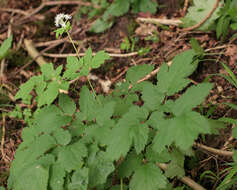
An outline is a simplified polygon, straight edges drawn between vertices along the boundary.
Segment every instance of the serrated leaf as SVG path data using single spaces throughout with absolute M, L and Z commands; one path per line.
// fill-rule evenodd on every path
M 77 142 L 73 144 L 62 148 L 62 149 L 59 153 L 58 157 L 58 161 L 57 161 L 67 172 L 71 172 L 73 170 L 77 170 L 81 168 L 83 164 L 83 157 L 86 157 L 87 155 L 87 149 L 84 144 L 81 143 L 81 142 Z
M 154 67 L 153 65 L 149 65 L 145 64 L 143 65 L 139 65 L 129 68 L 126 75 L 126 81 L 128 81 L 133 84 L 134 84 L 140 79 L 143 77 L 144 77 L 152 71 Z
M 7 52 L 11 47 L 13 38 L 12 34 L 9 38 L 5 39 L 3 43 L 1 44 L 0 49 L 0 60 L 5 57 L 5 56 Z
M 39 95 L 38 103 L 38 107 L 42 107 L 40 106 L 47 104 L 45 105 L 49 105 L 56 99 L 59 92 L 60 87 L 57 81 L 53 81 L 49 83 L 46 89 L 41 95 L 40 97 Z
M 189 50 L 177 55 L 176 55 L 172 62 L 172 64 L 169 68 L 167 64 L 162 64 L 162 65 L 157 75 L 157 81 L 158 79 L 157 88 L 161 91 L 159 92 L 164 93 L 170 96 L 181 90 L 185 87 L 190 83 L 190 80 L 186 78 L 193 73 L 192 72 L 196 69 L 197 65 L 197 63 L 192 61 L 195 55 L 195 54 L 193 50 Z
M 152 14 L 156 12 L 157 10 L 157 3 L 151 0 L 137 0 L 139 1 L 135 1 L 133 4 L 133 11 L 138 12 L 144 12 L 144 13 L 148 12 Z
M 30 94 L 30 93 L 33 89 L 35 85 L 38 78 L 38 77 L 35 76 L 31 78 L 25 83 L 20 86 L 20 89 L 15 96 L 15 99 L 22 99 L 23 102 L 30 104 L 30 101 L 32 97 Z
M 123 178 L 131 176 L 132 172 L 133 172 L 137 169 L 139 168 L 142 163 L 142 160 L 143 158 L 141 154 L 137 155 L 134 151 L 130 153 L 129 153 L 127 157 L 126 156 L 126 160 L 123 161 L 121 165 L 119 165 L 118 170 L 118 176 L 119 178 Z
M 74 114 L 74 113 L 76 110 L 76 105 L 75 103 L 68 95 L 64 94 L 60 94 L 59 97 L 59 103 L 58 101 L 59 106 L 65 114 L 69 114 L 70 115 Z
M 98 52 L 97 52 L 95 56 L 92 58 L 91 65 L 92 68 L 99 68 L 103 63 L 104 65 L 105 60 L 108 60 L 110 58 L 108 53 L 103 52 L 105 51 L 100 51 Z
M 80 59 L 79 61 L 77 57 L 72 56 L 68 56 L 67 59 L 66 69 L 63 75 L 63 77 L 67 78 L 68 79 L 72 80 L 78 77 L 79 75 L 79 73 L 77 73 L 78 70 L 81 69 L 82 65 L 83 67 L 83 61 Z
M 141 123 L 142 122 L 147 118 L 148 114 L 147 110 L 134 106 L 135 107 L 131 107 L 129 111 L 119 120 L 116 126 L 112 129 L 111 134 L 106 138 L 108 146 L 106 153 L 107 152 L 106 156 L 110 159 L 112 160 L 116 160 L 122 156 L 126 156 L 126 155 L 129 150 L 132 143 L 132 141 L 138 154 L 142 150 L 143 150 L 146 144 L 149 130 L 141 127 L 143 127 Z M 134 135 L 139 131 L 139 136 Z M 144 134 L 141 133 L 144 132 Z
M 52 63 L 47 63 L 49 64 L 43 64 L 40 68 L 41 71 L 43 76 L 44 76 L 45 80 L 48 81 L 46 80 L 51 80 L 55 73 L 54 68 Z
M 129 184 L 130 190 L 145 190 L 143 189 L 156 190 L 161 188 L 165 188 L 167 183 L 167 179 L 165 177 L 162 173 L 160 169 L 154 164 L 149 163 L 142 166 L 138 169 L 135 172 L 132 179 Z
M 159 89 L 154 85 L 150 83 L 148 83 L 144 85 L 142 91 L 142 98 L 144 101 L 144 105 L 142 105 L 150 110 L 154 110 L 158 108 L 158 107 L 162 102 L 165 96 L 164 94 L 160 93 Z
M 97 155 L 92 158 L 94 159 L 90 159 L 88 164 L 89 166 L 89 187 L 94 187 L 100 184 L 104 184 L 106 182 L 108 174 L 109 175 L 113 170 L 114 172 L 114 167 L 113 162 L 106 159 L 105 153 L 104 152 L 100 152 L 96 154 Z
M 197 113 L 192 111 L 191 111 L 174 118 L 165 120 L 160 123 L 159 129 L 160 129 L 158 133 L 153 142 L 153 150 L 159 153 L 162 152 L 165 148 L 165 146 L 169 146 L 170 145 L 174 142 L 176 146 L 180 148 L 182 150 L 187 150 L 193 145 L 194 141 L 198 136 L 199 134 L 204 133 L 210 133 L 210 129 L 208 121 L 204 117 Z
M 85 119 L 89 121 L 93 120 L 95 118 L 97 109 L 98 108 L 98 104 L 94 97 L 90 92 L 86 86 L 83 86 L 81 90 L 80 95 L 79 103 L 81 112 L 84 113 L 86 118 Z
M 113 21 L 110 21 L 110 22 L 100 18 L 96 20 L 93 24 L 90 29 L 90 31 L 95 33 L 99 33 L 103 32 L 109 28 L 113 25 Z
M 52 105 L 42 109 L 36 114 L 34 116 L 34 124 L 38 127 L 34 127 L 37 128 L 33 130 L 35 130 L 35 135 L 37 135 L 43 132 L 43 133 L 47 133 L 49 134 L 56 129 L 57 129 L 64 126 L 71 121 L 72 118 L 69 116 L 63 116 L 61 110 L 54 105 Z M 32 128 L 34 128 L 33 126 Z
M 58 129 L 53 132 L 53 136 L 55 137 L 56 141 L 59 145 L 65 145 L 69 144 L 69 143 L 71 140 L 71 135 L 68 131 L 61 128 Z
M 204 49 L 200 46 L 198 42 L 195 38 L 191 38 L 190 43 L 192 47 L 192 50 L 193 48 L 196 53 L 196 54 L 200 55 L 203 55 L 204 53 Z
M 141 153 L 141 152 L 145 147 L 146 143 L 147 144 L 149 129 L 147 125 L 146 124 L 142 124 L 139 126 L 135 126 L 131 128 L 132 132 L 130 132 L 133 139 L 134 147 L 137 153 L 137 154 Z
M 149 146 L 146 150 L 146 159 L 147 161 L 157 163 L 157 162 L 162 163 L 166 163 L 170 161 L 171 159 L 171 154 L 167 151 L 169 150 L 165 149 L 160 153 L 155 152 L 152 148 L 152 146 Z
M 64 178 L 66 174 L 66 173 L 62 167 L 61 168 L 60 164 L 55 164 L 51 167 L 50 172 L 49 184 L 51 189 L 54 190 L 64 190 L 64 186 L 63 188 L 64 182 Z
M 183 177 L 185 175 L 184 166 L 184 160 L 185 160 L 184 156 L 181 152 L 176 149 L 174 149 L 170 155 L 171 155 L 171 162 L 169 164 L 168 163 L 165 171 L 165 175 L 170 178 L 173 178 L 177 176 L 179 178 Z
M 44 179 L 48 181 L 48 171 L 49 170 L 44 167 L 35 168 L 40 164 L 36 162 L 39 157 L 44 155 L 47 151 L 56 146 L 56 143 L 54 139 L 50 135 L 46 134 L 40 136 L 30 143 L 25 144 L 23 143 L 19 146 L 17 152 L 16 152 L 14 161 L 11 164 L 11 168 L 10 175 L 8 181 L 8 185 L 10 189 L 14 186 L 18 186 L 19 184 L 20 188 L 18 189 L 32 189 L 30 188 L 26 188 L 32 186 L 38 183 L 37 181 L 32 182 L 33 184 L 30 183 L 28 179 L 30 179 L 29 176 L 33 174 L 38 175 L 39 179 L 42 178 L 42 186 L 46 186 L 45 185 Z M 24 184 L 23 182 L 22 187 L 18 182 L 20 181 L 25 181 L 26 184 L 27 182 L 27 186 L 23 186 Z M 24 169 L 24 171 L 25 177 L 21 174 Z M 19 176 L 20 176 L 24 179 L 19 180 Z M 27 174 L 28 177 L 26 177 Z M 39 187 L 41 187 L 40 184 Z M 33 180 L 32 178 L 31 181 Z M 41 189 L 44 190 L 46 189 Z
M 110 16 L 121 16 L 129 11 L 130 2 L 126 0 L 115 0 L 105 12 L 103 17 L 106 21 Z
M 196 24 L 201 22 L 210 12 L 212 10 L 216 3 L 216 1 L 210 0 L 195 0 L 193 1 L 194 5 L 189 7 L 188 9 L 188 13 L 186 15 L 182 20 L 183 22 L 183 27 L 190 27 Z M 220 9 L 221 6 L 219 5 L 214 12 L 208 19 L 207 21 L 198 28 L 198 30 L 208 30 L 215 21 L 219 16 L 218 13 Z
M 68 186 L 68 190 L 87 190 L 88 182 L 89 169 L 87 168 L 84 168 L 80 169 L 73 173 L 72 177 L 72 181 L 71 182 Z
M 214 86 L 210 83 L 201 83 L 196 86 L 192 86 L 189 88 L 187 90 L 180 98 L 176 100 L 172 109 L 172 111 L 176 116 L 180 116 L 182 114 L 192 110 L 195 107 L 203 102 L 205 98 L 209 93 L 211 89 Z
M 104 104 L 103 103 L 103 107 L 102 108 L 98 108 L 98 110 L 96 114 L 96 120 L 97 124 L 100 124 L 98 125 L 103 126 L 109 123 L 111 120 L 110 118 L 112 117 L 114 110 L 115 106 L 115 102 L 112 101 Z

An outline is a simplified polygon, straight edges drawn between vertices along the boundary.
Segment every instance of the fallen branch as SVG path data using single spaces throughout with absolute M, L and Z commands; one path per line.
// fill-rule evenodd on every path
M 93 6 L 95 8 L 101 8 L 97 5 L 95 5 L 88 2 L 78 1 L 79 0 L 75 1 L 43 1 L 39 7 L 33 10 L 33 11 L 23 18 L 21 19 L 23 20 L 27 19 L 31 17 L 40 11 L 46 6 L 62 5 L 76 5 L 89 6 Z
M 181 181 L 190 187 L 194 190 L 206 190 L 205 188 L 195 182 L 195 181 L 188 177 L 184 176 L 185 177 L 180 178 L 180 182 Z M 161 168 L 161 169 L 165 171 L 167 167 L 167 165 L 162 163 L 163 164 L 157 163 L 157 166 Z
M 43 54 L 44 56 L 56 58 L 66 58 L 68 56 L 77 56 L 77 54 L 76 53 L 60 54 L 44 53 Z M 129 57 L 138 55 L 138 52 L 131 52 L 133 53 L 118 54 L 112 53 L 108 53 L 110 57 Z M 80 57 L 85 55 L 85 53 L 79 53 L 79 55 Z M 94 56 L 96 53 L 93 53 Z
M 171 25 L 178 26 L 180 24 L 182 24 L 182 21 L 177 19 L 166 19 L 150 18 L 144 18 L 140 17 L 136 19 L 137 22 L 141 22 L 155 24 Z
M 24 42 L 26 49 L 31 57 L 34 59 L 35 59 L 35 60 L 38 64 L 40 66 L 47 63 L 44 59 L 36 49 L 33 44 L 31 40 L 29 40 L 25 39 Z
M 194 143 L 194 144 L 193 146 L 197 148 L 199 148 L 203 150 L 207 151 L 216 155 L 222 156 L 226 156 L 231 157 L 233 156 L 233 152 L 229 151 L 221 150 L 206 146 L 199 143 Z

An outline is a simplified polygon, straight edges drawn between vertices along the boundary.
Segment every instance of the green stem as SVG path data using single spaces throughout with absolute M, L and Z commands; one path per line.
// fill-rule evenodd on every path
M 95 97 L 100 105 L 102 105 L 102 104 L 97 95 L 96 94 L 95 90 L 92 85 L 90 80 L 87 75 L 87 79 L 90 86 L 92 90 Z M 76 52 L 78 58 L 80 59 L 79 53 L 75 45 L 75 44 L 72 39 L 69 32 L 67 30 L 66 32 L 67 34 L 71 43 L 72 43 L 73 47 Z

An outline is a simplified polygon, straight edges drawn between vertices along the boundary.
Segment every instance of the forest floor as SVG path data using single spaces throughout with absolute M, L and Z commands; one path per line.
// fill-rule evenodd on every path
M 237 45 L 236 40 L 217 40 L 215 32 L 187 31 L 183 31 L 180 27 L 169 25 L 163 26 L 159 26 L 152 24 L 145 24 L 137 22 L 138 17 L 148 18 L 152 15 L 145 13 L 140 13 L 134 14 L 130 13 L 116 19 L 115 23 L 111 28 L 100 34 L 91 33 L 89 30 L 93 20 L 88 19 L 87 15 L 81 15 L 81 19 L 77 19 L 78 10 L 80 5 L 66 5 L 58 4 L 50 6 L 46 6 L 33 15 L 27 18 L 25 15 L 40 6 L 41 0 L 24 0 L 20 1 L 14 0 L 4 0 L 0 2 L 0 42 L 6 39 L 9 34 L 13 34 L 13 46 L 4 64 L 4 70 L 1 69 L 1 89 L 0 96 L 1 112 L 10 112 L 16 103 L 14 96 L 18 90 L 20 85 L 26 81 L 31 77 L 39 73 L 39 66 L 35 60 L 30 56 L 24 41 L 26 39 L 31 40 L 34 46 L 43 57 L 46 62 L 51 62 L 57 65 L 66 64 L 66 59 L 59 56 L 74 53 L 73 48 L 66 36 L 56 41 L 54 30 L 56 29 L 54 22 L 55 15 L 59 13 L 67 13 L 73 15 L 72 24 L 72 37 L 79 45 L 79 49 L 80 53 L 85 52 L 88 47 L 92 48 L 93 52 L 104 50 L 112 55 L 110 60 L 103 67 L 90 71 L 100 79 L 111 81 L 113 84 L 122 81 L 128 68 L 134 65 L 147 64 L 153 64 L 157 69 L 163 62 L 169 62 L 177 54 L 183 51 L 191 48 L 190 39 L 195 38 L 208 54 L 200 63 L 194 74 L 190 77 L 194 83 L 200 83 L 208 77 L 210 77 L 209 81 L 215 85 L 206 101 L 210 103 L 208 106 L 212 109 L 211 118 L 219 118 L 224 116 L 237 119 L 237 112 L 222 103 L 228 103 L 237 104 L 237 89 L 222 77 L 213 75 L 214 74 L 228 74 L 219 62 L 224 62 L 237 76 L 237 68 L 236 64 L 237 58 Z M 23 121 L 12 118 L 6 118 L 2 116 L 0 125 L 4 127 L 4 136 L 2 132 L 1 153 L 5 154 L 5 159 L 1 154 L 0 159 L 0 185 L 6 185 L 11 162 L 14 158 L 14 154 L 18 146 L 21 142 L 21 132 L 25 125 Z M 218 182 L 211 178 L 203 178 L 201 182 L 199 176 L 205 171 L 210 170 L 219 177 L 218 179 L 224 178 L 220 172 L 224 169 L 224 164 L 230 160 L 204 151 L 200 151 L 199 162 L 192 167 L 186 166 L 187 175 L 201 183 L 204 187 L 208 188 L 211 183 L 211 188 Z M 230 147 L 235 147 L 236 141 L 231 138 L 231 124 L 217 136 L 214 135 L 208 136 L 205 142 L 207 146 L 219 149 Z M 183 8 L 169 3 L 151 17 L 160 18 L 167 16 L 170 18 L 182 18 Z M 129 39 L 130 43 L 134 40 L 134 47 L 127 50 L 121 50 L 121 43 L 126 44 L 126 39 Z M 97 93 L 103 93 L 103 89 L 96 79 L 93 83 Z M 82 77 L 77 84 L 79 87 L 88 82 Z M 150 50 L 144 55 L 139 55 L 137 51 L 144 49 Z M 155 34 L 153 39 L 149 38 L 150 34 Z

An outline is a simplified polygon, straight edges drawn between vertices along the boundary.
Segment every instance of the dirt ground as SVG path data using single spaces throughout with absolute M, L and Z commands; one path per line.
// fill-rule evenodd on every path
M 191 77 L 194 83 L 200 83 L 209 76 L 217 73 L 228 74 L 219 62 L 223 62 L 237 75 L 236 57 L 237 47 L 237 40 L 228 40 L 222 41 L 216 39 L 215 32 L 183 31 L 179 28 L 175 26 L 167 26 L 167 29 L 154 25 L 142 25 L 136 22 L 136 18 L 141 17 L 150 17 L 161 18 L 168 15 L 171 18 L 180 18 L 182 15 L 182 8 L 175 4 L 169 3 L 164 8 L 159 10 L 155 15 L 151 15 L 143 13 L 133 14 L 129 13 L 124 16 L 117 18 L 113 27 L 100 34 L 95 34 L 88 31 L 93 21 L 88 19 L 87 15 L 82 15 L 80 20 L 76 19 L 77 12 L 80 5 L 61 5 L 45 6 L 35 14 L 27 18 L 23 15 L 37 9 L 41 5 L 41 0 L 2 0 L 0 3 L 0 43 L 11 33 L 14 37 L 13 47 L 5 61 L 5 65 L 1 79 L 2 86 L 0 96 L 0 105 L 7 105 L 1 107 L 1 113 L 11 111 L 16 103 L 13 98 L 22 83 L 28 80 L 30 77 L 39 73 L 39 66 L 29 55 L 24 43 L 24 39 L 30 39 L 36 48 L 44 57 L 47 62 L 52 62 L 56 65 L 65 64 L 66 60 L 65 58 L 50 57 L 43 53 L 60 54 L 73 53 L 73 49 L 70 43 L 65 40 L 57 44 L 54 31 L 56 28 L 54 24 L 54 19 L 55 15 L 62 12 L 74 15 L 72 23 L 72 38 L 80 44 L 80 52 L 84 53 L 89 46 L 94 52 L 102 50 L 118 55 L 110 59 L 102 68 L 91 71 L 91 73 L 104 80 L 109 80 L 115 83 L 121 81 L 124 77 L 127 69 L 133 65 L 148 64 L 153 64 L 157 69 L 163 62 L 168 62 L 177 54 L 187 49 L 191 48 L 189 41 L 192 37 L 198 40 L 202 47 L 212 54 L 206 56 L 200 63 L 197 70 Z M 0 155 L 0 185 L 6 186 L 11 161 L 14 159 L 14 154 L 18 146 L 21 142 L 21 132 L 25 125 L 23 121 L 12 118 L 7 118 L 1 117 L 1 126 L 5 125 L 5 134 L 2 138 L 3 143 L 1 150 L 6 155 L 4 160 Z M 213 76 L 209 79 L 215 86 L 208 97 L 206 102 L 211 102 L 213 109 L 212 118 L 228 117 L 237 118 L 237 112 L 222 103 L 228 103 L 237 104 L 237 89 L 224 79 L 218 76 Z M 222 158 L 199 150 L 199 161 L 194 167 L 186 166 L 186 174 L 193 179 L 198 181 L 201 173 L 209 169 L 218 175 L 224 168 L 223 163 L 229 161 Z M 236 140 L 228 141 L 231 136 L 231 124 L 218 136 L 207 136 L 206 146 L 222 149 L 226 142 L 232 147 L 236 146 Z M 124 42 L 126 37 L 132 37 L 138 39 L 133 53 L 144 47 L 151 49 L 146 55 L 128 55 L 125 57 L 120 57 L 121 54 L 130 53 L 120 49 L 121 42 Z M 200 183 L 207 188 L 215 185 L 211 179 L 206 178 Z M 153 32 L 157 33 L 158 41 L 146 40 L 146 37 Z M 94 82 L 98 93 L 104 92 L 96 80 Z M 77 84 L 78 88 L 87 82 L 82 77 Z M 192 160 L 187 163 L 191 164 Z

